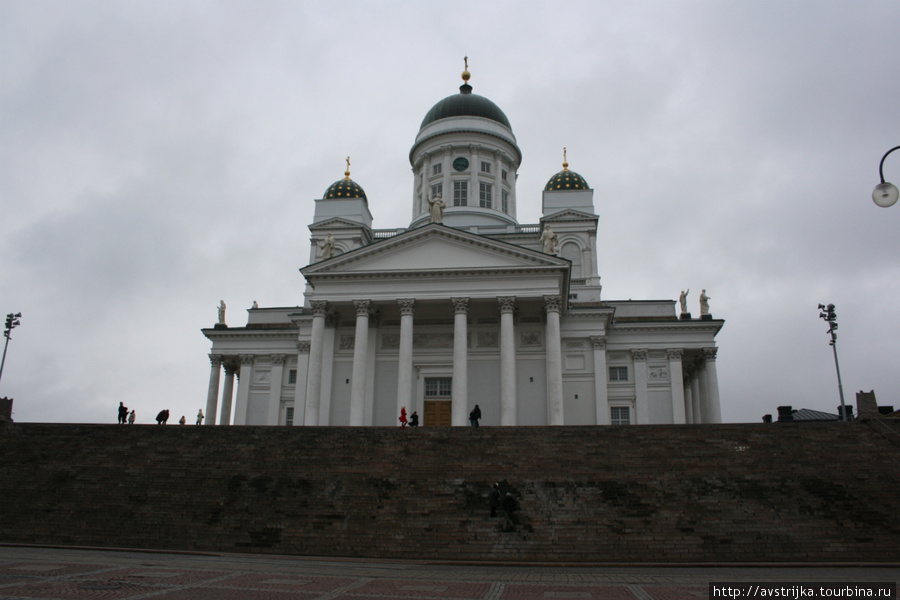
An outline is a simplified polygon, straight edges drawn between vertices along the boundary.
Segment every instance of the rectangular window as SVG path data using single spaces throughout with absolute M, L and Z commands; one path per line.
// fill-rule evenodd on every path
M 619 382 L 628 381 L 628 368 L 623 366 L 624 367 L 620 367 L 609 367 L 609 382 L 617 381 Z
M 442 163 L 438 163 L 433 165 L 432 170 L 432 175 L 438 175 L 442 173 Z
M 439 195 L 441 196 L 443 195 L 442 188 L 442 184 L 436 184 L 431 187 L 431 195 L 432 199 Z
M 630 407 L 610 407 L 611 425 L 626 425 L 630 424 Z
M 491 165 L 489 162 L 483 161 L 481 163 L 481 171 L 485 173 L 490 173 L 491 171 Z
M 508 173 L 505 169 L 501 171 L 501 178 L 503 181 L 507 181 Z
M 501 191 L 502 210 L 505 214 L 509 212 L 508 199 L 509 201 L 509 193 L 506 189 Z
M 492 185 L 487 183 L 480 183 L 480 207 L 485 208 L 492 208 Z
M 285 414 L 285 426 L 292 426 L 294 417 L 294 407 L 287 407 Z
M 448 398 L 451 396 L 452 382 L 452 378 L 446 377 L 441 378 L 425 378 L 425 397 L 430 399 L 443 398 Z
M 454 189 L 453 206 L 467 206 L 467 200 L 468 192 L 467 181 L 462 180 L 458 181 L 454 181 Z
M 289 370 L 288 384 L 296 384 L 297 380 L 297 371 L 298 370 L 294 369 Z

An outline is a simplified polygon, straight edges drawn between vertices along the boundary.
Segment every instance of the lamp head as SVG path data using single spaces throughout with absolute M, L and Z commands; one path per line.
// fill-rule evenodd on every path
M 872 194 L 873 201 L 880 207 L 889 207 L 895 204 L 898 199 L 898 188 L 890 182 L 883 182 L 876 186 Z

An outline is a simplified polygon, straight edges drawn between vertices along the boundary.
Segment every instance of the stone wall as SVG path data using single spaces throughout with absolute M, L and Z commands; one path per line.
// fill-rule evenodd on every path
M 638 562 L 900 561 L 900 432 L 881 423 L 835 423 L 676 426 L 465 428 L 448 429 L 147 426 L 0 423 L 0 542 L 368 557 L 497 561 Z M 495 480 L 519 501 L 511 523 L 489 516 L 488 491 Z

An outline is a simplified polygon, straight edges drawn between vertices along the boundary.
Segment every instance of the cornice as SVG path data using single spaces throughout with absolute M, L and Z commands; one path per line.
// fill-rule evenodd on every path
M 298 327 L 289 326 L 285 328 L 281 328 L 277 330 L 271 330 L 251 328 L 209 329 L 201 329 L 202 333 L 209 339 L 213 341 L 236 340 L 250 338 L 279 339 L 296 340 L 298 333 Z
M 436 270 L 408 271 L 387 270 L 379 271 L 323 273 L 306 275 L 307 280 L 311 282 L 318 281 L 390 279 L 402 279 L 421 278 L 434 279 L 465 276 L 506 275 L 513 275 L 555 273 L 564 274 L 568 269 L 567 265 L 549 265 L 545 266 L 495 267 Z
M 647 322 L 617 321 L 613 321 L 611 325 L 612 329 L 620 331 L 625 330 L 635 332 L 683 331 L 688 330 L 693 331 L 718 333 L 724 324 L 724 320 L 689 321 L 674 320 L 670 321 Z

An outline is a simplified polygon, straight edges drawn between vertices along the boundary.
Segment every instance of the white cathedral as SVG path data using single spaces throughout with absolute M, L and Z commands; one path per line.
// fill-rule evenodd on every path
M 408 156 L 413 170 L 412 219 L 407 229 L 374 229 L 365 191 L 346 174 L 315 201 L 309 264 L 300 269 L 307 283 L 303 307 L 250 308 L 246 326 L 226 326 L 222 302 L 218 325 L 201 331 L 212 342 L 210 379 L 206 408 L 206 424 L 342 426 L 397 426 L 401 409 L 418 413 L 422 426 L 465 426 L 475 405 L 482 411 L 482 426 L 720 423 L 715 337 L 725 322 L 711 318 L 706 307 L 693 319 L 681 298 L 681 313 L 676 313 L 676 300 L 602 300 L 597 260 L 597 216 L 591 187 L 566 164 L 544 186 L 540 224 L 518 224 L 516 180 L 522 154 L 505 113 L 491 100 L 472 93 L 467 69 L 459 93 L 439 101 L 426 114 Z

